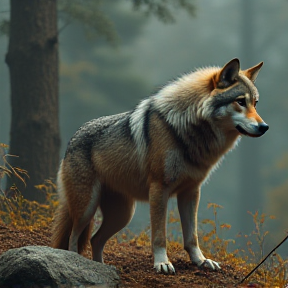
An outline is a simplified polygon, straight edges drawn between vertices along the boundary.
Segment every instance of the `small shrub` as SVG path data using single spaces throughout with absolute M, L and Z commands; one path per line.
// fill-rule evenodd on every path
M 54 211 L 58 203 L 56 199 L 56 186 L 52 181 L 48 180 L 41 185 L 35 187 L 43 192 L 48 196 L 44 204 L 40 204 L 35 201 L 29 201 L 23 197 L 17 187 L 14 184 L 9 190 L 9 196 L 5 191 L 1 190 L 0 199 L 0 222 L 14 227 L 18 229 L 27 229 L 32 230 L 36 228 L 50 225 L 53 217 Z M 25 178 L 29 178 L 27 171 L 17 167 L 13 167 L 6 158 L 18 156 L 16 156 L 6 153 L 8 146 L 4 144 L 0 143 L 0 152 L 2 160 L 1 163 L 4 165 L 0 165 L 0 181 L 6 176 L 7 177 L 15 176 L 19 179 L 26 185 Z
M 49 226 L 51 224 L 54 212 L 58 204 L 55 195 L 55 184 L 47 180 L 45 184 L 37 186 L 38 189 L 45 190 L 47 197 L 45 204 L 40 204 L 35 201 L 30 201 L 24 198 L 18 190 L 14 188 L 15 193 L 12 197 L 8 197 L 4 195 L 0 195 L 0 221 L 6 225 L 10 225 L 18 229 L 27 229 L 32 230 L 36 228 Z

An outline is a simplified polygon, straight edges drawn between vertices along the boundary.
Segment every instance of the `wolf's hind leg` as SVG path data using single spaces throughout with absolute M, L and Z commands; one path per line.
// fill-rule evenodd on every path
M 135 209 L 135 203 L 133 199 L 118 193 L 112 191 L 106 188 L 101 194 L 100 206 L 102 213 L 103 217 L 103 221 L 101 226 L 94 236 L 92 237 L 91 242 L 92 249 L 93 255 L 93 260 L 103 263 L 102 253 L 106 242 L 111 237 L 127 225 L 133 217 Z
M 198 207 L 200 195 L 200 190 L 196 189 L 198 190 L 192 191 L 188 191 L 177 195 L 178 208 L 180 216 L 183 234 L 184 248 L 188 253 L 193 264 L 194 262 L 198 266 L 203 266 L 212 270 L 219 270 L 220 268 L 219 264 L 212 260 L 205 258 L 201 251 L 199 247 L 198 241 L 197 226 L 197 219 Z
M 100 182 L 97 181 L 93 186 L 93 187 L 89 189 L 91 192 L 88 198 L 84 196 L 86 192 L 82 191 L 82 199 L 77 199 L 79 202 L 77 211 L 73 211 L 69 212 L 73 215 L 73 222 L 72 231 L 69 240 L 69 250 L 76 252 L 81 253 L 84 249 L 89 240 L 90 236 L 91 221 L 96 212 L 100 200 L 101 186 Z

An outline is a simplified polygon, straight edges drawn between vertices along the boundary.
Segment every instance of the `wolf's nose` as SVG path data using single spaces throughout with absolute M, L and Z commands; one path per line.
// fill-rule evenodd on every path
M 260 123 L 258 127 L 259 133 L 260 131 L 263 135 L 269 128 L 269 127 L 266 123 L 262 123 L 261 124 Z

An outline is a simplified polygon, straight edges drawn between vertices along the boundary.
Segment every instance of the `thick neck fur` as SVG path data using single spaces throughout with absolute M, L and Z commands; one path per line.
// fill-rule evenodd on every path
M 201 166 L 208 169 L 212 166 L 216 164 L 221 157 L 229 150 L 234 147 L 234 145 L 238 137 L 237 133 L 225 133 L 221 128 L 207 120 L 201 120 L 196 124 L 191 124 L 187 130 L 186 128 L 186 133 L 181 133 L 179 137 L 183 142 L 186 147 L 186 159 L 194 166 Z
M 164 87 L 157 95 L 153 96 L 153 105 L 175 132 L 177 138 L 187 149 L 187 155 L 194 164 L 205 164 L 206 161 L 208 166 L 215 164 L 222 155 L 234 146 L 234 144 L 238 137 L 238 132 L 225 131 L 225 126 L 220 123 L 227 121 L 227 119 L 214 117 L 215 111 L 213 96 L 210 95 L 211 91 L 211 80 L 220 68 L 214 67 L 203 69 L 184 76 Z
M 226 131 L 224 126 L 220 123 L 225 123 L 226 119 L 214 117 L 215 113 L 214 100 L 211 94 L 211 80 L 220 68 L 212 67 L 204 70 L 199 70 L 193 73 L 186 75 L 167 85 L 156 94 L 142 101 L 131 114 L 130 119 L 130 125 L 132 134 L 136 144 L 140 161 L 143 161 L 147 152 L 149 137 L 148 127 L 150 127 L 150 118 L 153 113 L 157 113 L 163 121 L 169 125 L 174 138 L 178 144 L 182 146 L 181 149 L 185 153 L 184 157 L 193 165 L 201 165 L 206 169 L 210 169 L 223 155 L 226 152 L 233 147 L 238 137 L 237 131 Z

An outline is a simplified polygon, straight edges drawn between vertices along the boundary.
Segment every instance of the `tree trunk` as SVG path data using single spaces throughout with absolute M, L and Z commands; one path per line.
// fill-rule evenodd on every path
M 45 195 L 35 188 L 35 185 L 43 184 L 45 179 L 55 178 L 59 160 L 60 140 L 58 114 L 58 68 L 57 17 L 56 0 L 10 0 L 11 9 L 9 46 L 6 61 L 9 67 L 10 74 L 12 118 L 10 132 L 10 154 L 20 156 L 17 158 L 13 157 L 9 158 L 11 164 L 21 168 L 27 170 L 30 178 L 26 182 L 26 187 L 14 178 L 9 181 L 7 188 L 14 182 L 27 200 L 45 201 Z

